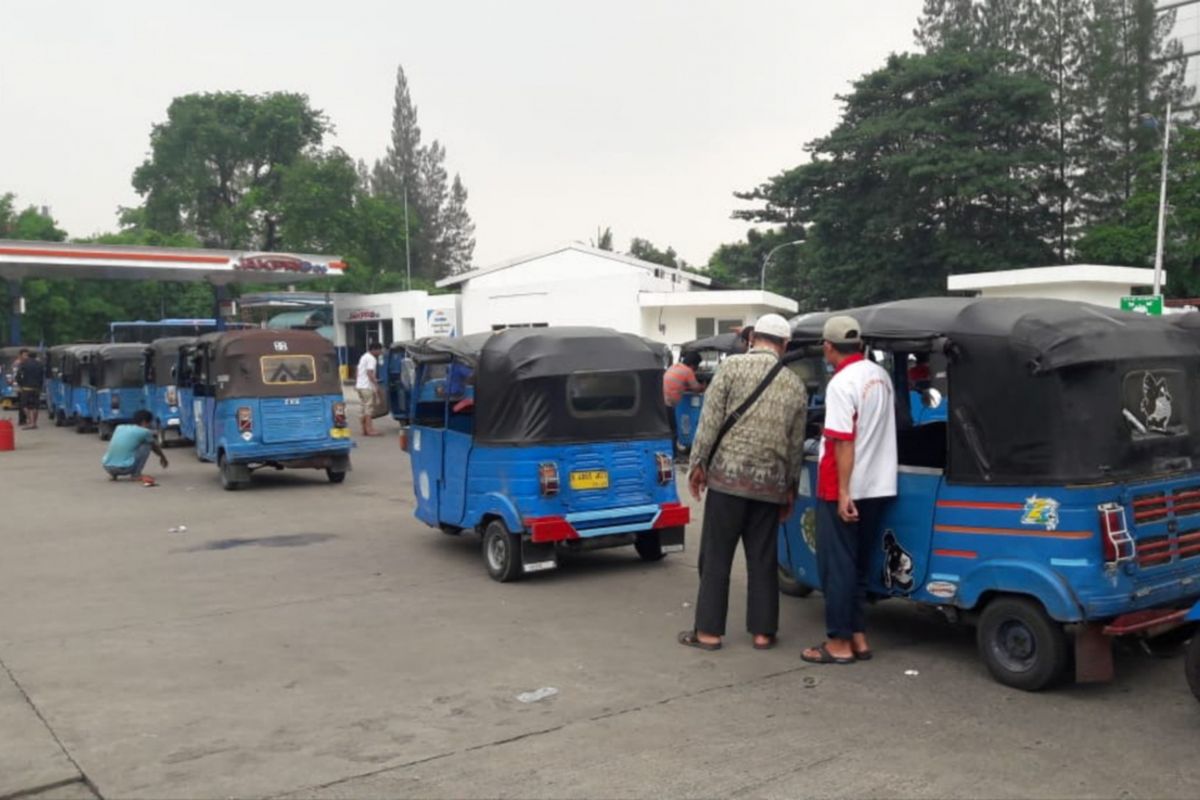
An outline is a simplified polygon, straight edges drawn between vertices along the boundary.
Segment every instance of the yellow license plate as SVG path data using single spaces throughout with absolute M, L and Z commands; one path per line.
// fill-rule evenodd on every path
M 330 437 L 337 439 L 347 439 L 351 438 L 351 432 L 349 428 L 332 428 L 330 431 Z
M 570 487 L 574 490 L 607 489 L 609 485 L 609 476 L 607 471 L 603 470 L 592 470 L 590 471 L 579 471 L 571 472 L 570 477 Z

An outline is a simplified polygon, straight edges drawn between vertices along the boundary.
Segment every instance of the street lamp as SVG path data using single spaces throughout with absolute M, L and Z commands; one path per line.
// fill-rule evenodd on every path
M 1166 109 L 1165 124 L 1163 128 L 1162 160 L 1161 169 L 1159 206 L 1158 213 L 1156 247 L 1153 278 L 1153 296 L 1161 295 L 1161 283 L 1163 263 L 1167 201 L 1168 160 L 1169 152 L 1171 117 L 1171 103 L 1168 99 Z M 1151 116 L 1147 115 L 1142 118 L 1150 127 L 1158 128 L 1158 120 Z
M 779 245 L 771 249 L 764 258 L 761 270 L 760 290 L 765 292 L 765 278 L 768 265 L 773 255 L 780 250 L 789 247 L 803 244 L 803 240 L 797 240 L 795 241 L 787 242 Z

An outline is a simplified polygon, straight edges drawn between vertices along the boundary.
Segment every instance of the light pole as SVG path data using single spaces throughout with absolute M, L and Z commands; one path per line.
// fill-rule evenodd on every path
M 1162 159 L 1158 216 L 1156 248 L 1153 279 L 1153 293 L 1156 297 L 1161 294 L 1161 284 L 1163 261 L 1167 199 L 1168 159 L 1171 122 L 1171 104 L 1168 99 L 1166 110 L 1165 124 L 1163 132 Z
M 771 258 L 775 253 L 784 248 L 803 244 L 803 240 L 797 240 L 795 241 L 787 242 L 779 245 L 771 249 L 764 258 L 761 270 L 760 290 L 765 292 L 765 280 L 767 268 Z

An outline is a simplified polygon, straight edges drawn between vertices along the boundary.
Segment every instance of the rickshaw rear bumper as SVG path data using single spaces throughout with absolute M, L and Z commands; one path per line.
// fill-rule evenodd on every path
M 664 531 L 683 530 L 690 520 L 690 509 L 678 502 L 624 507 L 556 516 L 532 517 L 522 520 L 534 544 L 584 540 L 657 531 L 662 538 Z
M 236 464 L 265 463 L 278 463 L 284 466 L 300 468 L 306 467 L 317 468 L 326 468 L 338 461 L 348 459 L 354 443 L 348 440 L 331 441 L 327 444 L 306 444 L 294 442 L 274 445 L 254 444 L 230 444 L 225 447 L 226 457 L 229 463 Z

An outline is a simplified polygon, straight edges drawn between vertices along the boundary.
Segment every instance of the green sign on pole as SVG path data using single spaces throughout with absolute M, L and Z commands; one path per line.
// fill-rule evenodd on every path
M 1125 296 L 1121 298 L 1121 310 L 1151 315 L 1163 315 L 1163 295 L 1138 295 L 1136 296 Z

